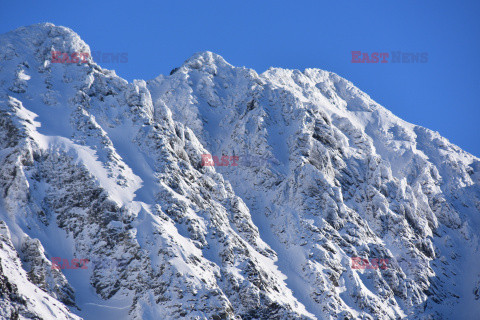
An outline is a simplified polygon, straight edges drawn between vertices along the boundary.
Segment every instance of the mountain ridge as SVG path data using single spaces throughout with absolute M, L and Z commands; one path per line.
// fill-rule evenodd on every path
M 318 69 L 293 70 L 272 68 L 260 74 L 251 69 L 235 67 L 210 51 L 195 54 L 169 76 L 160 75 L 151 80 L 127 82 L 89 59 L 85 64 L 50 63 L 51 51 L 90 52 L 90 48 L 72 30 L 46 23 L 20 28 L 0 36 L 0 129 L 2 133 L 1 162 L 2 219 L 14 236 L 12 243 L 32 284 L 71 312 L 55 311 L 56 318 L 116 318 L 309 319 L 363 318 L 368 319 L 449 319 L 455 314 L 471 315 L 480 309 L 478 300 L 479 274 L 473 267 L 478 263 L 478 235 L 480 203 L 480 160 L 434 132 L 399 119 L 349 82 L 336 74 Z M 275 160 L 260 166 L 201 166 L 202 154 L 233 156 L 251 154 Z M 52 257 L 115 260 L 116 267 L 108 270 L 98 262 L 87 270 L 50 270 Z M 352 258 L 389 259 L 389 269 L 355 270 L 350 263 Z M 12 297 L 7 302 L 12 314 L 19 313 L 24 317 L 41 316 L 35 304 L 19 306 Z M 20 283 L 19 276 L 6 276 L 11 283 Z M 468 266 L 465 274 L 458 272 L 462 265 Z

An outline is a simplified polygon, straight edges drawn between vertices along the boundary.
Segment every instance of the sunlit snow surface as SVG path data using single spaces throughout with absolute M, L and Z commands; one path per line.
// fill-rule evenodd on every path
M 196 54 L 170 75 L 129 83 L 94 63 L 50 63 L 51 51 L 90 53 L 90 48 L 71 30 L 49 24 L 41 24 L 19 29 L 0 36 L 0 174 L 2 234 L 2 286 L 17 288 L 0 303 L 0 316 L 8 318 L 17 312 L 22 318 L 147 319 L 344 319 L 473 319 L 480 311 L 479 242 L 480 218 L 480 160 L 457 147 L 437 133 L 399 119 L 346 80 L 330 72 L 314 69 L 302 71 L 273 68 L 259 75 L 253 70 L 231 66 L 221 57 L 209 52 Z M 89 259 L 88 269 L 52 270 L 51 257 Z M 240 156 L 239 166 L 202 166 L 202 154 Z M 351 257 L 389 260 L 388 269 L 352 269 Z M 254 156 L 262 160 L 246 165 L 243 155 Z

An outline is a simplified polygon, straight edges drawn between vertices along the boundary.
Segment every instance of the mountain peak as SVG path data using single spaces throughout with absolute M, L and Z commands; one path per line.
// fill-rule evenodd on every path
M 221 56 L 215 53 L 208 51 L 202 51 L 194 54 L 188 59 L 183 63 L 181 67 L 173 69 L 171 73 L 172 74 L 181 69 L 188 73 L 191 70 L 197 70 L 205 72 L 211 74 L 216 74 L 218 69 L 222 69 L 225 68 L 230 69 L 235 67 L 230 64 Z
M 79 52 L 88 52 L 90 55 L 90 48 L 80 37 L 77 33 L 67 27 L 54 25 L 53 23 L 45 22 L 18 28 L 12 31 L 0 35 L 0 43 L 2 47 L 13 48 L 18 56 L 36 55 L 39 51 L 47 60 L 50 56 L 50 51 L 59 51 L 68 53 Z
M 195 69 L 199 69 L 206 66 L 228 66 L 232 67 L 223 57 L 215 53 L 208 51 L 204 51 L 202 52 L 198 52 L 193 55 L 185 61 L 183 65 Z
M 49 64 L 50 51 L 90 51 L 87 45 L 70 29 L 45 23 L 17 29 L 0 37 L 0 248 L 0 286 L 6 292 L 0 300 L 0 318 L 39 318 L 78 319 L 74 313 L 87 319 L 288 319 L 432 319 L 469 318 L 480 311 L 479 263 L 480 161 L 435 133 L 399 120 L 344 78 L 319 69 L 293 70 L 272 68 L 258 76 L 254 70 L 230 65 L 220 55 L 207 51 L 194 54 L 171 76 L 162 76 L 156 81 L 130 83 L 91 64 Z

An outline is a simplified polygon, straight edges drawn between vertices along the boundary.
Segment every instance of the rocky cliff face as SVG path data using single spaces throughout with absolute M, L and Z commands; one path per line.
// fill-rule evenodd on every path
M 478 254 L 480 222 L 480 160 L 465 152 L 435 132 L 400 120 L 344 79 L 332 73 L 316 69 L 298 70 L 271 69 L 259 75 L 252 70 L 232 66 L 219 56 L 209 52 L 197 54 L 167 76 L 129 83 L 98 65 L 89 57 L 86 63 L 51 63 L 51 51 L 91 53 L 89 48 L 73 31 L 47 23 L 18 29 L 0 36 L 0 217 L 3 227 L 1 267 L 3 316 L 31 318 L 140 319 L 437 319 L 471 315 L 480 312 Z M 204 166 L 203 154 L 229 159 L 238 156 L 238 165 Z M 71 269 L 58 268 L 51 261 L 66 261 Z M 72 259 L 88 259 L 84 269 Z M 265 161 L 246 162 L 252 155 Z

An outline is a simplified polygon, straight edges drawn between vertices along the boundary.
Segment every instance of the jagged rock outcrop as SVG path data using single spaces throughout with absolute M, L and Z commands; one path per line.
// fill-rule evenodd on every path
M 19 253 L 8 265 L 23 263 L 14 279 L 3 276 L 4 311 L 28 318 L 41 317 L 38 304 L 54 305 L 60 317 L 151 319 L 435 319 L 468 316 L 480 310 L 478 290 L 478 232 L 480 225 L 480 160 L 457 147 L 437 133 L 401 120 L 338 75 L 317 69 L 297 70 L 271 69 L 259 75 L 251 69 L 233 67 L 221 57 L 209 52 L 196 54 L 168 76 L 160 76 L 153 80 L 128 82 L 96 64 L 90 57 L 86 63 L 51 63 L 51 51 L 90 53 L 89 47 L 73 31 L 48 23 L 18 29 L 0 36 L 0 221 L 13 232 L 9 253 Z M 238 166 L 202 166 L 202 154 L 240 157 Z M 88 259 L 87 269 L 52 269 L 51 258 Z M 389 261 L 382 268 L 354 269 L 351 262 L 356 256 L 372 261 Z M 13 284 L 22 281 L 40 293 L 30 305 Z M 250 154 L 266 160 L 252 165 L 241 161 Z

